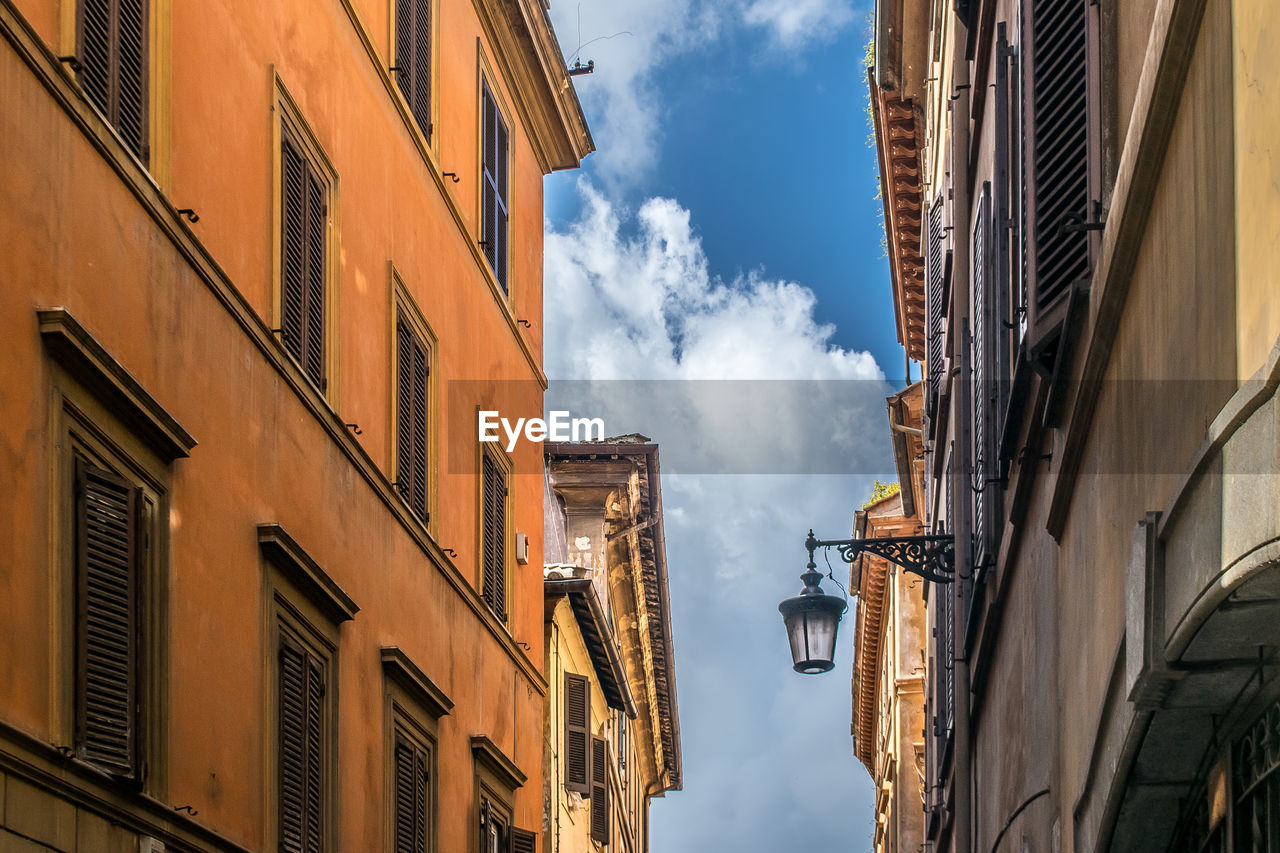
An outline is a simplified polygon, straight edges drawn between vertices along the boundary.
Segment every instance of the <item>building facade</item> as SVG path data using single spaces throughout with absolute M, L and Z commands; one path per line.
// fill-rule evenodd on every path
M 929 684 L 926 689 L 925 849 L 937 851 L 1265 850 L 1280 844 L 1277 652 L 1280 648 L 1280 444 L 1276 442 L 1280 378 L 1280 241 L 1279 153 L 1267 141 L 1280 131 L 1280 6 L 1255 0 L 937 0 L 886 0 L 878 4 L 870 83 L 900 339 L 924 370 L 924 499 L 919 515 L 929 530 L 956 536 L 956 581 L 929 589 Z
M 850 589 L 857 592 L 853 633 L 852 724 L 853 751 L 872 777 L 875 795 L 873 849 L 877 853 L 915 853 L 924 842 L 924 754 L 927 614 L 925 581 L 880 556 L 864 552 L 851 566 Z M 922 388 L 918 382 L 888 400 L 900 477 L 903 488 L 856 511 L 854 539 L 915 536 L 925 532 L 915 509 L 922 501 L 923 442 L 920 432 Z
M 476 440 L 476 409 L 540 415 L 542 376 L 542 176 L 576 166 L 593 146 L 542 4 L 525 0 L 343 0 L 333 3 L 175 3 L 170 0 L 0 0 L 0 246 L 0 391 L 4 534 L 0 558 L 0 848 L 29 850 L 534 851 L 540 830 L 543 709 L 549 687 L 542 652 L 542 460 L 536 445 L 498 454 Z
M 601 850 L 641 853 L 650 850 L 649 811 L 651 799 L 682 788 L 682 763 L 676 695 L 657 445 L 638 435 L 599 442 L 548 445 L 545 592 L 545 642 L 549 685 L 545 736 L 543 849 L 548 853 L 594 853 Z

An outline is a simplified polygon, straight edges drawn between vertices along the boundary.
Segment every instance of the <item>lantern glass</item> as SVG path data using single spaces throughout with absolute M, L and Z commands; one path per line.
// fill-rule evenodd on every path
M 793 669 L 804 674 L 818 674 L 832 670 L 838 625 L 846 606 L 842 598 L 823 594 L 819 591 L 784 600 L 779 607 L 784 619 L 793 658 Z

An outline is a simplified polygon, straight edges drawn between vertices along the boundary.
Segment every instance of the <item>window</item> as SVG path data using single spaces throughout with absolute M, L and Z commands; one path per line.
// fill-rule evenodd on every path
M 148 103 L 149 23 L 148 0 L 80 0 L 77 18 L 77 55 L 80 83 L 87 97 L 117 131 L 127 147 L 145 164 L 148 160 Z
M 396 80 L 418 125 L 429 145 L 432 137 L 431 90 L 432 83 L 431 64 L 431 0 L 395 0 L 395 68 Z
M 484 735 L 472 735 L 471 742 L 473 755 L 476 765 L 476 801 L 479 807 L 480 853 L 533 853 L 536 846 L 536 835 L 513 826 L 511 803 L 516 789 L 524 785 L 528 778 L 491 739 Z
M 76 633 L 76 742 L 80 757 L 122 778 L 140 780 L 142 761 L 140 676 L 142 622 L 140 608 L 146 545 L 146 507 L 143 490 L 130 480 L 77 455 L 75 466 L 77 628 Z
M 1022 67 L 1026 212 L 1028 345 L 1034 356 L 1049 354 L 1065 319 L 1067 295 L 1077 282 L 1089 280 L 1098 240 L 1089 228 L 1101 219 L 1101 149 L 1096 4 L 1055 0 L 1030 0 L 1024 4 Z
M 284 853 L 308 853 L 325 850 L 327 781 L 326 661 L 296 637 L 282 629 L 279 642 L 277 679 L 278 739 L 278 849 Z
M 268 721 L 267 729 L 276 731 L 275 808 L 277 850 L 283 853 L 325 853 L 335 848 L 333 823 L 335 776 L 333 757 L 336 744 L 338 630 L 341 623 L 354 619 L 360 608 L 306 550 L 280 524 L 266 523 L 257 526 L 259 547 L 266 564 L 266 576 L 271 587 L 269 616 L 274 626 L 268 645 L 274 665 L 268 668 L 268 694 L 274 698 L 275 719 Z
M 481 243 L 487 260 L 503 293 L 508 293 L 508 155 L 509 138 L 507 124 L 487 81 L 482 81 L 482 110 Z
M 927 388 L 925 407 L 926 416 L 933 422 L 937 421 L 941 378 L 944 368 L 943 358 L 944 316 L 947 312 L 944 303 L 944 264 L 943 197 L 939 194 L 929 209 L 927 216 L 926 256 L 927 316 L 926 322 L 927 336 L 926 356 Z
M 386 781 L 390 814 L 390 839 L 386 847 L 398 853 L 431 853 L 435 848 L 436 807 L 434 781 L 438 720 L 452 711 L 453 703 L 399 647 L 389 646 L 381 648 L 380 657 L 386 683 L 386 696 L 388 728 L 388 776 Z
M 278 118 L 277 213 L 278 240 L 274 262 L 278 285 L 276 311 L 277 329 L 281 344 L 316 389 L 333 399 L 337 360 L 328 344 L 335 326 L 337 264 L 337 176 L 316 139 L 278 77 L 273 111 Z
M 973 492 L 973 582 L 976 590 L 984 580 L 987 571 L 995 562 L 1000 530 L 1001 496 L 1001 480 L 998 459 L 1001 397 L 1000 393 L 1004 361 L 1001 347 L 1003 328 L 999 314 L 999 280 L 992 267 L 992 235 L 991 186 L 988 181 L 982 189 L 975 214 L 972 238 L 973 285 L 973 459 L 975 482 Z
M 504 623 L 507 619 L 506 596 L 508 552 L 507 517 L 508 513 L 509 475 L 505 462 L 500 460 L 498 454 L 487 447 L 481 453 L 482 472 L 481 479 L 481 516 L 482 520 L 481 541 L 481 596 L 495 616 Z
M 590 692 L 588 678 L 566 672 L 564 681 L 565 755 L 565 785 L 568 790 L 590 796 L 590 752 L 589 748 L 590 730 Z
M 610 833 L 610 814 L 608 744 L 604 738 L 592 738 L 591 783 L 591 802 L 590 827 L 592 839 L 601 844 L 608 844 Z
M 300 365 L 309 379 L 323 391 L 325 387 L 325 325 L 327 189 L 318 172 L 310 163 L 293 130 L 285 123 L 282 127 L 281 169 L 282 255 L 281 284 L 281 336 L 284 347 Z
M 400 310 L 396 324 L 396 461 L 395 482 L 398 492 L 423 523 L 429 521 L 427 480 L 428 436 L 428 399 L 429 353 L 423 337 L 417 332 L 412 321 Z
M 429 835 L 430 799 L 429 791 L 431 762 L 429 751 L 421 744 L 413 739 L 402 729 L 397 729 L 395 736 L 394 758 L 395 810 L 395 853 L 426 853 Z
M 615 713 L 616 723 L 616 750 L 619 773 L 624 785 L 626 782 L 628 747 L 627 717 L 625 712 L 619 710 Z
M 37 311 L 41 336 L 48 356 L 57 416 L 56 504 L 60 577 L 56 628 L 60 643 L 57 659 L 68 661 L 68 669 L 59 675 L 59 741 L 72 744 L 77 757 L 136 787 L 156 788 L 164 783 L 162 688 L 148 673 L 163 672 L 166 664 L 164 582 L 167 547 L 168 486 L 173 460 L 187 456 L 197 443 L 65 308 Z

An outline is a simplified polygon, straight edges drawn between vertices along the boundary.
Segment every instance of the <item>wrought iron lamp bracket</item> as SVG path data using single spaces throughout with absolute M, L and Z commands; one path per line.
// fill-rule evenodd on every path
M 906 571 L 936 583 L 951 583 L 954 579 L 954 537 L 943 535 L 928 535 L 839 540 L 817 540 L 811 529 L 805 543 L 809 554 L 809 565 L 811 572 L 814 565 L 813 555 L 817 548 L 835 548 L 843 561 L 850 564 L 863 553 L 871 553 L 892 562 Z

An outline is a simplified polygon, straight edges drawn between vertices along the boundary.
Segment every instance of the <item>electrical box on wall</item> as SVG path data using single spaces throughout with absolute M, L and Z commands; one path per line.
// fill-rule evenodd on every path
M 515 548 L 516 560 L 519 565 L 526 565 L 529 561 L 529 543 L 527 534 L 518 532 L 515 536 Z

